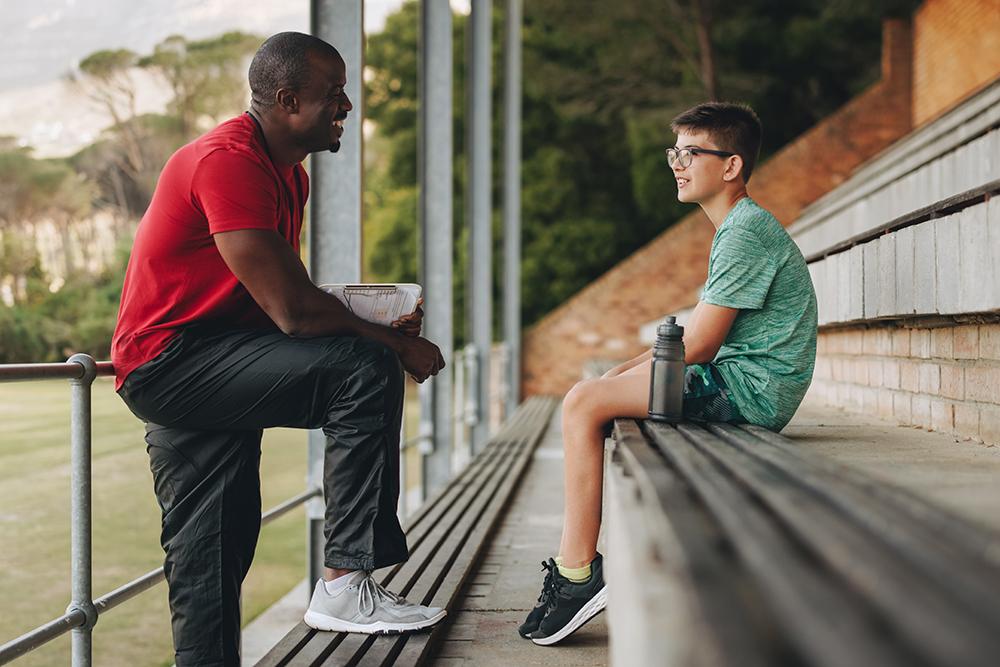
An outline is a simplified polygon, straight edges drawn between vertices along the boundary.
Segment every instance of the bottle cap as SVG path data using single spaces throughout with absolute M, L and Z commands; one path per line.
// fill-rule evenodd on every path
M 682 326 L 676 324 L 676 320 L 675 316 L 667 316 L 661 324 L 657 328 L 657 335 L 662 337 L 679 339 L 683 337 L 684 329 Z

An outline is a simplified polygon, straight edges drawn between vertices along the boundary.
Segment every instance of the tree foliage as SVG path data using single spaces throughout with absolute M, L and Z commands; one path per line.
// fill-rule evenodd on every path
M 826 116 L 879 78 L 881 40 L 880 20 L 889 15 L 908 16 L 919 2 L 915 0 L 880 0 L 866 4 L 840 0 L 750 0 L 734 5 L 705 0 L 618 0 L 551 0 L 526 4 L 523 29 L 524 69 L 522 148 L 523 322 L 535 321 L 692 210 L 680 204 L 662 151 L 673 142 L 668 121 L 682 110 L 711 97 L 745 101 L 757 110 L 765 126 L 762 160 Z M 364 265 L 371 276 L 381 280 L 413 279 L 416 243 L 417 57 L 419 14 L 417 2 L 407 2 L 387 20 L 383 33 L 370 36 L 367 53 L 366 114 L 377 123 L 379 141 L 368 161 L 366 234 L 369 242 Z M 454 16 L 456 294 L 464 293 L 465 237 L 464 209 L 464 16 Z M 499 147 L 505 135 L 502 120 L 503 15 L 497 2 L 494 23 L 494 204 L 499 205 L 503 175 Z M 502 231 L 495 223 L 497 249 Z

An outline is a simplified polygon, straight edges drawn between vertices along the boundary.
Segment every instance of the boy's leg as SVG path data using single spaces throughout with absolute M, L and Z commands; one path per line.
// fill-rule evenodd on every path
M 617 417 L 645 418 L 648 413 L 650 363 L 646 361 L 618 376 L 585 380 L 574 386 L 564 399 L 562 416 L 564 455 L 564 527 L 559 553 L 564 567 L 573 568 L 584 566 L 594 558 L 601 521 L 604 450 L 604 428 L 608 422 Z

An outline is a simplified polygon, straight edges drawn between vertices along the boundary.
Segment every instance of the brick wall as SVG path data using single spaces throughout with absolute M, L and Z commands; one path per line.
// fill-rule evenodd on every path
M 890 325 L 869 328 L 859 327 L 823 332 L 819 336 L 817 362 L 810 396 L 823 402 L 850 410 L 877 414 L 900 424 L 949 433 L 993 444 L 1000 443 L 1000 322 L 932 327 L 906 327 Z
M 638 339 L 639 325 L 693 303 L 706 276 L 708 254 L 715 229 L 700 210 L 696 210 L 580 292 L 526 332 L 523 341 L 523 396 L 541 393 L 564 394 L 580 377 L 584 363 L 594 357 L 631 357 L 643 351 Z M 795 220 L 804 207 L 845 180 L 856 167 L 910 131 L 912 50 L 909 23 L 897 20 L 885 21 L 883 32 L 882 80 L 793 142 L 756 170 L 749 193 L 786 225 Z M 674 187 L 665 173 L 664 187 Z
M 926 0 L 913 16 L 914 42 L 913 69 L 913 118 L 915 127 L 936 117 L 978 89 L 995 80 L 1000 69 L 1000 2 L 996 0 Z

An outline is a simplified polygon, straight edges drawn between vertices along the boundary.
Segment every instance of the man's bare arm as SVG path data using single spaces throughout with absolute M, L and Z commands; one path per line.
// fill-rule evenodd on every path
M 438 372 L 445 364 L 437 347 L 425 339 L 406 335 L 392 328 L 368 322 L 351 313 L 336 297 L 321 290 L 312 283 L 301 260 L 285 239 L 273 231 L 249 229 L 214 234 L 215 243 L 223 259 L 254 299 L 282 331 L 290 336 L 303 337 L 342 335 L 362 336 L 379 341 L 398 353 L 405 368 L 419 381 Z

